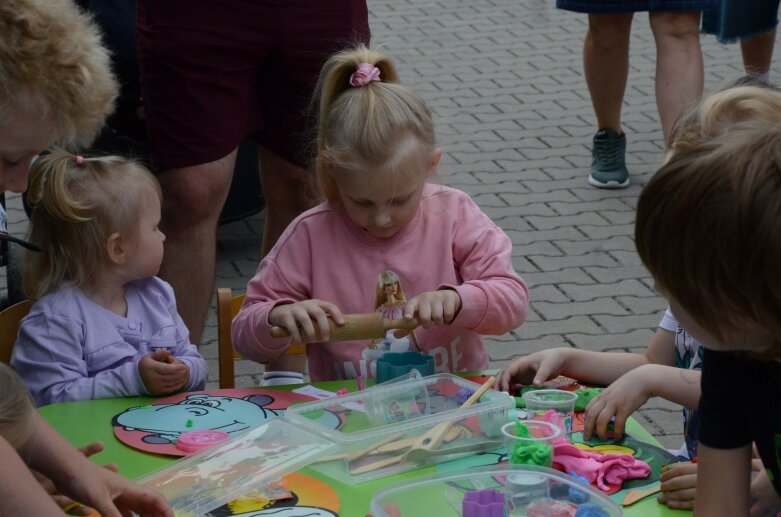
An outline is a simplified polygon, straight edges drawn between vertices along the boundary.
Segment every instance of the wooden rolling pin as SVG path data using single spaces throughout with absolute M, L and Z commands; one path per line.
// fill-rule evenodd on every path
M 343 315 L 345 322 L 343 326 L 337 326 L 335 322 L 329 318 L 329 322 L 331 330 L 330 340 L 337 341 L 346 341 L 368 339 L 379 339 L 385 336 L 386 331 L 394 329 L 405 329 L 410 330 L 415 329 L 418 325 L 417 319 L 407 320 L 403 319 L 391 320 L 386 319 L 378 312 L 362 314 L 347 314 Z M 289 337 L 288 329 L 274 325 L 271 329 L 271 335 L 276 338 Z M 312 341 L 317 342 L 322 340 L 319 334 Z

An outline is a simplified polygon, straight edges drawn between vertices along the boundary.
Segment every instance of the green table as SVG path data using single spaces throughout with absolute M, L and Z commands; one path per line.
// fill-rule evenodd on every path
M 104 442 L 105 450 L 92 458 L 99 463 L 116 463 L 121 474 L 132 479 L 136 479 L 173 463 L 177 458 L 146 453 L 129 447 L 115 438 L 111 421 L 112 417 L 130 407 L 153 403 L 155 399 L 151 397 L 135 397 L 62 403 L 46 406 L 39 409 L 41 415 L 70 442 L 77 446 L 96 441 Z M 304 469 L 300 472 L 327 482 L 340 497 L 342 507 L 340 515 L 344 517 L 364 517 L 367 513 L 372 494 L 382 487 L 409 478 L 409 473 L 389 477 L 353 486 L 342 484 L 311 469 Z M 649 498 L 626 509 L 625 514 L 629 516 L 655 517 L 660 516 L 683 516 L 691 513 L 674 510 L 658 504 L 654 498 Z M 627 431 L 637 439 L 659 444 L 634 418 L 627 422 Z M 316 382 L 317 387 L 332 391 L 344 387 L 355 390 L 355 381 Z M 433 473 L 436 467 L 428 467 L 417 470 L 418 474 Z M 296 386 L 282 388 L 291 390 Z

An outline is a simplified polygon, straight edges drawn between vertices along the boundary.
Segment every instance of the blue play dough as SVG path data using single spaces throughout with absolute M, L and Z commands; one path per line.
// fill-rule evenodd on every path
M 609 513 L 598 505 L 594 503 L 586 503 L 578 506 L 575 517 L 609 517 Z

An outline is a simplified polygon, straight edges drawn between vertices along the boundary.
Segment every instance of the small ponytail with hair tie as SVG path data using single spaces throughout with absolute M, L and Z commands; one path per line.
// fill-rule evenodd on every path
M 363 62 L 359 64 L 356 71 L 349 77 L 349 84 L 354 87 L 362 87 L 374 82 L 380 82 L 381 80 L 379 68 L 370 63 Z
M 84 164 L 85 160 L 84 156 L 80 155 L 76 155 L 75 157 L 75 161 L 76 165 L 80 167 L 81 166 Z

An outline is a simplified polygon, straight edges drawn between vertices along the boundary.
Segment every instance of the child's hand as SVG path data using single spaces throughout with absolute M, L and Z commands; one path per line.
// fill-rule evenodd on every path
M 650 387 L 652 379 L 647 378 L 654 372 L 645 366 L 656 366 L 654 365 L 645 365 L 629 371 L 614 382 L 590 402 L 586 408 L 583 434 L 585 439 L 590 439 L 595 430 L 601 440 L 607 440 L 607 428 L 614 416 L 615 418 L 613 431 L 616 440 L 620 440 L 623 435 L 626 419 L 651 397 Z
M 443 325 L 451 323 L 460 310 L 461 306 L 461 299 L 459 295 L 455 290 L 449 289 L 425 292 L 417 295 L 412 298 L 405 304 L 404 315 L 404 319 L 409 320 L 416 316 L 419 323 L 425 330 L 434 325 Z
M 514 383 L 531 384 L 540 387 L 546 381 L 559 375 L 563 364 L 564 355 L 560 349 L 549 349 L 518 358 L 499 372 L 497 379 L 497 389 L 501 391 L 508 391 Z
M 283 327 L 287 330 L 293 341 L 302 344 L 321 341 L 329 341 L 331 328 L 328 319 L 329 315 L 339 327 L 345 323 L 340 310 L 335 304 L 322 300 L 314 299 L 290 304 L 280 305 L 271 310 L 268 320 L 271 325 Z
M 662 472 L 660 478 L 661 485 L 660 490 L 660 494 L 657 498 L 658 502 L 666 505 L 671 508 L 682 509 L 693 509 L 696 495 L 697 471 L 698 464 L 691 462 L 683 462 L 670 465 L 668 470 Z
M 85 461 L 83 465 L 79 465 L 79 475 L 72 478 L 62 489 L 74 499 L 87 505 L 83 509 L 95 508 L 102 516 L 120 517 L 120 515 L 136 515 L 173 517 L 173 512 L 168 504 L 160 494 L 135 484 L 113 472 L 97 465 L 89 461 Z
M 755 517 L 776 516 L 781 510 L 781 499 L 775 490 L 772 483 L 769 478 L 765 469 L 760 465 L 759 471 L 757 475 L 751 483 L 751 503 L 750 513 L 751 517 Z
M 161 349 L 153 352 L 143 357 L 138 364 L 138 368 L 143 382 L 148 392 L 153 395 L 159 395 L 173 393 L 183 389 L 188 383 L 190 374 L 188 366 L 174 357 L 169 350 Z
M 75 501 L 59 492 L 52 481 L 47 477 L 34 470 L 31 470 L 34 476 L 44 489 L 52 498 L 59 507 L 67 510 L 70 515 L 84 516 L 88 516 L 93 514 L 92 510 L 82 505 L 75 505 Z M 102 451 L 105 446 L 100 442 L 93 442 L 77 449 L 88 458 Z M 113 472 L 117 472 L 117 467 L 114 463 L 103 465 L 103 467 Z

